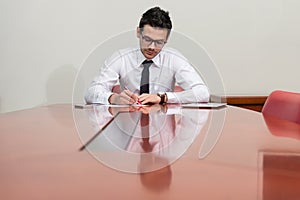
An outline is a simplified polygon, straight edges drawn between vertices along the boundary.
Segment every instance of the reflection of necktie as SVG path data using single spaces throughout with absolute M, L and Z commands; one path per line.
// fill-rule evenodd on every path
M 142 141 L 141 146 L 145 153 L 146 152 L 151 152 L 153 148 L 151 144 L 149 142 L 149 136 L 150 138 L 149 129 L 149 114 L 143 114 L 142 112 L 140 124 L 141 124 L 142 137 Z
M 140 94 L 147 93 L 149 93 L 149 69 L 150 65 L 154 62 L 151 60 L 146 60 L 141 64 L 143 65 L 143 69 L 141 79 L 140 90 Z

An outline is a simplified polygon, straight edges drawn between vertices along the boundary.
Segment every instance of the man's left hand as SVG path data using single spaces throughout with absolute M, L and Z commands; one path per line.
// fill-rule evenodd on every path
M 145 93 L 143 94 L 139 96 L 138 95 L 138 99 L 141 104 L 145 104 L 149 103 L 156 104 L 160 103 L 161 99 L 157 94 L 149 94 Z

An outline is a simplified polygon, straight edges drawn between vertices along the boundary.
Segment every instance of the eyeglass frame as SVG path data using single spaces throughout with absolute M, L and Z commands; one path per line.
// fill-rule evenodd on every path
M 145 36 L 141 30 L 141 37 L 143 38 L 141 38 L 144 43 L 148 46 L 150 46 L 153 42 L 155 46 L 155 47 L 159 48 L 163 48 L 164 46 L 167 42 L 167 41 L 163 39 L 159 40 L 154 40 L 148 36 Z M 159 42 L 162 42 L 162 44 L 157 43 Z

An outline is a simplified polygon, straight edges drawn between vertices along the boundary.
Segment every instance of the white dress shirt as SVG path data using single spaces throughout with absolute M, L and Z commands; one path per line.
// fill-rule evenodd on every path
M 152 59 L 153 63 L 149 69 L 149 89 L 151 94 L 155 94 L 159 92 L 166 92 L 168 99 L 168 103 L 179 103 L 202 102 L 209 102 L 209 92 L 207 87 L 199 75 L 183 55 L 182 55 L 177 51 L 173 49 L 165 47 L 161 51 L 157 56 Z M 104 65 L 100 70 L 99 74 L 92 82 L 85 96 L 86 103 L 92 103 L 109 104 L 108 99 L 112 93 L 112 87 L 119 82 L 122 90 L 126 87 L 134 93 L 139 94 L 142 70 L 143 70 L 142 62 L 146 59 L 139 48 L 129 48 L 118 51 L 108 59 L 105 61 Z M 173 92 L 175 84 L 180 86 L 185 90 L 181 92 Z

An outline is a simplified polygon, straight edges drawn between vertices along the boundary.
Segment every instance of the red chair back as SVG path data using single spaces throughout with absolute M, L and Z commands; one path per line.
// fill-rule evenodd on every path
M 272 116 L 270 115 L 263 115 L 265 122 L 268 128 L 272 135 L 283 137 L 287 137 L 296 139 L 300 140 L 300 125 L 299 123 L 295 123 L 287 120 L 283 120 Z
M 115 85 L 114 87 L 113 85 L 112 92 L 115 93 L 120 94 L 120 85 Z
M 265 115 L 270 115 L 277 118 L 284 119 L 290 121 L 295 122 L 300 124 L 300 93 L 296 93 L 278 90 L 276 90 L 271 93 L 267 99 L 263 107 L 262 112 Z

